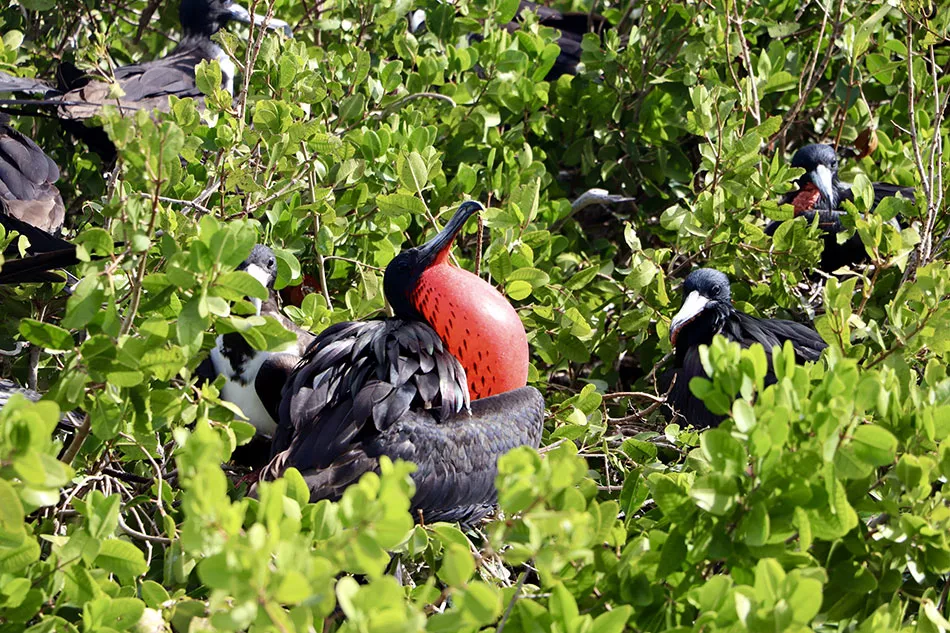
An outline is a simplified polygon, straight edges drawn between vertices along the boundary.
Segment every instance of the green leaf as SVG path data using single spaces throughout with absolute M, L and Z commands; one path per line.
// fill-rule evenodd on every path
M 518 301 L 525 299 L 530 296 L 533 290 L 532 286 L 529 282 L 522 280 L 517 280 L 507 283 L 505 293 L 512 299 Z
M 109 539 L 102 542 L 101 549 L 95 561 L 96 566 L 100 567 L 118 576 L 124 580 L 129 581 L 145 573 L 148 569 L 144 555 L 136 546 L 129 542 L 117 539 Z
M 164 587 L 154 581 L 148 580 L 142 583 L 140 589 L 141 596 L 147 606 L 154 609 L 159 609 L 163 608 L 164 603 L 170 600 L 170 596 Z
M 554 586 L 549 603 L 552 618 L 561 625 L 561 630 L 568 631 L 574 630 L 574 624 L 579 616 L 578 608 L 574 597 L 562 583 L 559 583 Z
M 657 577 L 662 578 L 680 570 L 688 552 L 685 536 L 678 530 L 672 530 L 668 535 L 662 547 L 659 561 L 656 572 Z
M 418 193 L 424 190 L 428 182 L 428 170 L 422 157 L 418 152 L 413 151 L 407 156 L 400 174 L 400 180 L 403 186 L 407 189 Z
M 23 521 L 24 513 L 23 507 L 15 490 L 11 484 L 5 480 L 0 479 L 0 548 L 18 547 L 24 540 L 26 533 Z
M 407 213 L 416 216 L 421 216 L 425 214 L 426 208 L 423 202 L 416 195 L 401 193 L 379 195 L 376 199 L 377 204 L 382 214 L 393 215 L 401 215 Z
M 442 564 L 439 571 L 439 577 L 450 586 L 456 587 L 460 587 L 465 585 L 471 577 L 475 570 L 475 562 L 468 548 L 454 543 L 445 548 L 443 555 Z
M 603 613 L 595 618 L 591 629 L 591 633 L 623 633 L 626 624 L 633 614 L 633 607 L 626 605 L 615 606 L 611 611 Z
M 851 439 L 856 456 L 863 461 L 873 466 L 883 466 L 893 463 L 895 457 L 898 444 L 897 440 L 890 432 L 883 428 L 875 425 L 862 425 L 856 429 Z
M 746 465 L 746 457 L 745 450 L 741 443 L 723 429 L 710 429 L 703 434 L 700 440 L 703 451 L 714 471 L 724 477 L 734 477 L 744 472 Z
M 66 330 L 50 323 L 41 322 L 30 318 L 24 318 L 20 320 L 18 329 L 21 335 L 32 343 L 43 348 L 58 351 L 71 350 L 74 346 L 74 341 L 71 334 Z

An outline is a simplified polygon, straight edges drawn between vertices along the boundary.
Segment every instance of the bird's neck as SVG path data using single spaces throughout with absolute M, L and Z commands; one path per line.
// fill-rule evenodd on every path
M 526 385 L 528 369 L 528 344 L 523 324 L 511 305 L 500 292 L 476 275 L 446 263 L 439 263 L 426 270 L 420 277 L 410 297 L 412 303 L 427 323 L 434 329 L 448 349 L 460 362 L 465 370 L 472 400 L 520 388 Z
M 689 349 L 702 345 L 709 345 L 716 334 L 721 333 L 728 320 L 736 311 L 731 304 L 718 304 L 714 307 L 706 309 L 701 317 L 685 325 L 677 336 L 676 351 L 678 358 L 682 357 Z

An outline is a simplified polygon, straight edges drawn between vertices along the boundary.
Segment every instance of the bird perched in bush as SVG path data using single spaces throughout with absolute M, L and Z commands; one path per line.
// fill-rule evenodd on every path
M 426 244 L 399 253 L 386 268 L 383 289 L 396 318 L 335 324 L 320 333 L 290 377 L 284 392 L 271 460 L 263 478 L 275 478 L 290 466 L 298 469 L 307 481 L 313 500 L 337 498 L 364 473 L 378 470 L 381 456 L 417 463 L 412 509 L 426 521 L 475 521 L 490 512 L 496 500 L 495 480 L 497 459 L 510 449 L 520 445 L 539 446 L 545 405 L 538 390 L 525 386 L 528 370 L 528 341 L 520 318 L 505 298 L 480 277 L 449 264 L 448 255 L 452 242 L 470 216 L 483 208 L 478 202 L 464 202 L 444 229 Z
M 4 262 L 0 268 L 0 285 L 31 282 L 64 282 L 64 276 L 51 270 L 77 264 L 76 246 L 59 237 L 64 224 L 65 209 L 60 193 L 55 184 L 60 174 L 58 166 L 33 140 L 10 126 L 8 117 L 0 115 L 0 224 L 8 235 L 15 232 L 29 241 L 22 258 L 19 237 L 11 242 L 3 251 Z
M 115 148 L 101 128 L 86 128 L 83 123 L 98 115 L 104 105 L 115 105 L 123 112 L 158 109 L 168 111 L 170 96 L 203 100 L 204 96 L 197 87 L 196 68 L 200 62 L 218 60 L 221 69 L 222 87 L 232 95 L 236 68 L 230 57 L 210 38 L 230 21 L 261 24 L 271 29 L 284 31 L 290 37 L 291 31 L 287 22 L 250 14 L 247 9 L 230 0 L 182 0 L 178 11 L 183 33 L 181 41 L 169 54 L 157 60 L 117 67 L 113 73 L 114 82 L 97 81 L 71 64 L 62 62 L 57 71 L 57 87 L 34 80 L 0 76 L 0 91 L 46 92 L 45 100 L 7 100 L 0 103 L 6 106 L 26 106 L 52 108 L 69 132 L 84 141 L 95 151 L 108 160 L 114 159 Z
M 747 348 L 756 342 L 762 344 L 769 357 L 774 346 L 781 346 L 787 341 L 792 342 L 797 362 L 816 361 L 827 345 L 814 330 L 802 324 L 787 320 L 758 318 L 739 311 L 732 305 L 730 284 L 726 274 L 714 269 L 705 268 L 692 271 L 684 283 L 682 307 L 673 318 L 670 327 L 670 337 L 675 349 L 675 360 L 673 372 L 666 380 L 676 378 L 667 398 L 667 406 L 697 428 L 705 428 L 718 425 L 722 417 L 711 413 L 700 399 L 690 391 L 689 382 L 694 377 L 708 377 L 700 361 L 699 346 L 710 344 L 716 333 Z M 770 368 L 765 384 L 775 383 L 775 377 Z
M 839 160 L 835 150 L 831 146 L 823 144 L 812 144 L 800 148 L 793 157 L 791 166 L 804 169 L 805 173 L 798 181 L 798 189 L 788 193 L 782 198 L 782 204 L 793 204 L 795 216 L 804 216 L 810 223 L 818 215 L 819 226 L 825 231 L 824 246 L 818 269 L 829 273 L 843 266 L 868 262 L 868 255 L 863 243 L 856 233 L 843 243 L 839 244 L 836 235 L 846 229 L 840 219 L 846 213 L 840 210 L 843 201 L 854 201 L 854 195 L 850 184 L 840 180 L 838 173 Z M 873 210 L 884 198 L 898 195 L 914 200 L 914 188 L 877 182 L 873 183 L 874 197 Z M 773 235 L 781 223 L 772 221 L 766 229 L 766 234 Z
M 560 34 L 557 44 L 560 50 L 545 78 L 548 81 L 554 81 L 565 74 L 576 75 L 581 59 L 583 36 L 590 32 L 601 34 L 612 25 L 600 14 L 584 12 L 565 12 L 525 0 L 521 0 L 514 19 L 503 26 L 510 33 L 514 33 L 522 27 L 523 16 L 528 12 L 536 14 L 539 25 L 557 29 Z M 425 25 L 426 11 L 419 9 L 410 16 L 410 32 L 419 33 Z M 483 38 L 481 34 L 471 34 L 469 39 L 480 42 Z
M 198 367 L 198 375 L 212 381 L 219 375 L 225 375 L 226 381 L 221 392 L 222 398 L 239 406 L 245 417 L 262 435 L 271 436 L 275 430 L 282 390 L 289 375 L 314 336 L 298 327 L 283 315 L 278 306 L 273 289 L 277 276 L 277 263 L 275 253 L 265 245 L 255 245 L 250 254 L 236 270 L 246 272 L 259 281 L 268 291 L 267 300 L 253 299 L 258 315 L 270 316 L 278 320 L 287 330 L 296 334 L 298 339 L 275 351 L 255 350 L 239 332 L 230 332 L 218 336 L 209 357 Z

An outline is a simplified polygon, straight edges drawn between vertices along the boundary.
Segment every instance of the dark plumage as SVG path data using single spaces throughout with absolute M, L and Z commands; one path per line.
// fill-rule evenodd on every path
M 0 115 L 0 208 L 4 215 L 11 216 L 48 233 L 58 234 L 63 227 L 65 212 L 63 201 L 55 184 L 60 174 L 58 166 L 34 141 L 10 126 L 7 117 Z
M 671 379 L 676 378 L 666 405 L 698 429 L 718 425 L 723 417 L 712 414 L 689 389 L 689 382 L 694 376 L 707 377 L 700 361 L 699 346 L 710 344 L 714 335 L 719 334 L 746 347 L 756 343 L 761 343 L 770 359 L 772 347 L 781 345 L 790 340 L 795 350 L 797 363 L 817 360 L 827 345 L 814 330 L 800 323 L 778 319 L 762 319 L 740 312 L 732 305 L 730 284 L 726 275 L 716 269 L 696 269 L 688 276 L 683 287 L 683 305 L 671 323 L 670 336 L 675 348 L 675 364 Z M 775 378 L 770 368 L 765 384 L 775 383 Z
M 810 223 L 818 213 L 820 227 L 826 232 L 819 269 L 829 273 L 843 266 L 864 263 L 869 259 L 863 243 L 856 233 L 843 243 L 838 244 L 836 235 L 845 230 L 840 217 L 846 213 L 840 210 L 842 202 L 855 200 L 850 183 L 842 182 L 838 175 L 838 158 L 832 146 L 821 144 L 812 144 L 800 148 L 793 157 L 791 166 L 807 170 L 800 180 L 798 189 L 784 195 L 781 203 L 793 205 L 796 216 L 804 216 Z M 873 183 L 874 195 L 873 210 L 884 198 L 899 195 L 914 200 L 915 188 L 882 183 Z M 776 221 L 769 224 L 766 229 L 766 234 L 773 235 L 781 223 Z
M 449 521 L 474 522 L 489 512 L 495 501 L 496 458 L 518 445 L 539 445 L 544 404 L 539 391 L 528 387 L 469 402 L 465 371 L 432 328 L 424 323 L 394 319 L 381 321 L 347 322 L 332 326 L 319 335 L 287 385 L 272 450 L 275 455 L 263 478 L 274 478 L 290 465 L 300 470 L 312 491 L 312 500 L 337 498 L 364 473 L 377 470 L 380 455 L 415 462 L 419 468 L 413 476 L 417 489 L 412 505 L 414 512 L 421 511 L 426 522 Z
M 64 277 L 49 270 L 78 263 L 74 246 L 58 237 L 64 223 L 65 207 L 55 183 L 59 177 L 59 168 L 35 142 L 10 126 L 6 117 L 0 117 L 0 224 L 8 234 L 15 231 L 28 239 L 30 244 L 26 251 L 27 257 L 20 259 L 19 239 L 15 240 L 3 251 L 5 261 L 0 272 L 0 284 L 52 281 L 62 281 Z
M 564 12 L 526 0 L 521 0 L 515 19 L 505 25 L 507 31 L 512 34 L 521 28 L 521 20 L 526 12 L 536 13 L 540 25 L 557 29 L 560 33 L 558 44 L 560 51 L 558 57 L 545 77 L 546 81 L 553 81 L 566 74 L 576 75 L 581 59 L 583 36 L 589 32 L 601 34 L 612 25 L 602 16 L 594 13 L 578 12 Z M 410 30 L 417 33 L 425 23 L 425 11 L 419 10 L 410 16 Z M 470 39 L 478 41 L 482 39 L 481 34 L 471 34 Z
M 271 480 L 290 467 L 298 468 L 308 483 L 312 500 L 336 499 L 364 473 L 378 470 L 380 456 L 412 461 L 419 466 L 413 477 L 417 487 L 412 503 L 415 518 L 420 511 L 427 522 L 443 520 L 470 523 L 488 514 L 496 500 L 494 484 L 497 458 L 515 446 L 540 444 L 544 404 L 539 391 L 524 386 L 527 364 L 527 342 L 524 329 L 510 305 L 486 282 L 446 262 L 451 243 L 466 221 L 481 205 L 465 202 L 446 227 L 426 245 L 402 252 L 387 266 L 383 287 L 397 318 L 336 324 L 323 331 L 309 348 L 285 387 L 272 449 L 273 457 L 262 478 Z M 498 366 L 499 350 L 489 342 L 500 342 L 513 353 L 507 366 Z M 491 305 L 488 329 L 477 306 Z M 524 359 L 518 351 L 519 336 L 524 344 Z M 488 396 L 472 400 L 472 393 Z
M 522 0 L 519 7 L 519 15 L 526 11 L 536 12 L 540 24 L 560 31 L 558 42 L 560 53 L 545 79 L 552 81 L 565 74 L 575 75 L 581 61 L 582 41 L 585 34 L 591 32 L 601 34 L 612 25 L 602 16 L 594 13 L 580 12 L 562 12 L 549 7 Z M 509 32 L 513 32 L 519 28 L 518 22 L 512 22 L 507 25 Z
M 57 87 L 48 91 L 44 101 L 15 100 L 2 102 L 8 106 L 55 107 L 56 114 L 69 132 L 87 142 L 92 149 L 108 159 L 114 158 L 115 149 L 101 128 L 86 128 L 83 122 L 97 116 L 104 105 L 113 105 L 124 111 L 168 109 L 170 96 L 202 100 L 203 96 L 196 86 L 196 66 L 203 61 L 218 60 L 222 70 L 222 86 L 232 94 L 235 70 L 234 63 L 210 37 L 230 21 L 263 23 L 264 17 L 254 15 L 230 0 L 182 0 L 179 12 L 183 35 L 179 44 L 166 56 L 156 60 L 116 68 L 113 75 L 122 96 L 113 96 L 112 82 L 96 81 L 68 63 L 62 64 L 57 72 Z M 0 90 L 37 92 L 44 85 L 37 81 L 4 76 L 0 78 Z M 267 25 L 270 29 L 282 29 L 290 36 L 290 29 L 286 22 L 272 18 Z

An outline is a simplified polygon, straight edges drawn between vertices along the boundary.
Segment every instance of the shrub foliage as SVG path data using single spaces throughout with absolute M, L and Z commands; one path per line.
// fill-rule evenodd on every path
M 603 13 L 617 28 L 585 36 L 579 75 L 544 80 L 558 53 L 556 33 L 529 14 L 514 34 L 502 28 L 518 9 L 516 0 L 340 0 L 328 2 L 254 1 L 254 8 L 296 24 L 294 39 L 243 27 L 215 36 L 239 68 L 235 100 L 222 90 L 217 62 L 197 69 L 207 108 L 176 99 L 164 116 L 103 114 L 102 122 L 120 151 L 114 171 L 46 119 L 15 118 L 61 165 L 71 233 L 88 254 L 120 252 L 80 266 L 77 288 L 26 286 L 3 289 L 2 341 L 28 341 L 29 352 L 3 359 L 4 374 L 50 392 L 40 404 L 15 397 L 0 414 L 0 631 L 465 631 L 595 633 L 630 631 L 947 631 L 950 518 L 945 482 L 950 473 L 950 291 L 944 194 L 949 8 L 943 0 L 706 1 L 560 2 L 561 7 Z M 211 384 L 197 387 L 194 371 L 219 333 L 241 329 L 257 348 L 273 347 L 288 338 L 275 321 L 251 318 L 244 297 L 256 292 L 235 268 L 258 240 L 276 247 L 280 289 L 307 279 L 317 290 L 286 311 L 315 332 L 334 322 L 383 315 L 382 269 L 400 248 L 417 243 L 465 197 L 489 202 L 482 233 L 470 226 L 455 253 L 459 261 L 503 290 L 523 317 L 532 349 L 531 383 L 543 390 L 549 411 L 542 451 L 515 450 L 499 464 L 500 518 L 467 532 L 447 524 L 415 526 L 409 514 L 410 464 L 389 464 L 348 490 L 340 502 L 311 504 L 299 474 L 262 486 L 259 500 L 246 499 L 227 458 L 253 434 Z M 737 307 L 754 314 L 811 320 L 831 347 L 816 365 L 796 366 L 790 348 L 772 354 L 778 384 L 765 388 L 766 352 L 716 339 L 703 357 L 712 379 L 694 384 L 712 411 L 729 415 L 721 427 L 700 433 L 662 420 L 655 377 L 669 365 L 669 323 L 679 304 L 679 281 L 699 263 L 729 273 Z M 100 71 L 167 52 L 177 28 L 176 7 L 140 0 L 104 3 L 19 0 L 0 9 L 0 70 L 50 78 L 60 57 Z M 821 232 L 801 218 L 766 237 L 765 220 L 792 217 L 777 201 L 802 172 L 788 166 L 788 153 L 808 141 L 850 145 L 866 130 L 876 130 L 877 152 L 841 167 L 858 192 L 846 224 L 860 235 L 874 264 L 834 278 L 815 274 Z M 890 200 L 868 216 L 873 179 L 918 186 L 917 202 Z M 636 199 L 622 208 L 573 210 L 569 201 L 591 186 Z M 81 410 L 88 436 L 63 442 L 55 433 L 60 410 Z M 410 34 L 407 16 L 418 7 L 427 11 L 426 29 Z M 885 222 L 900 213 L 902 230 Z

